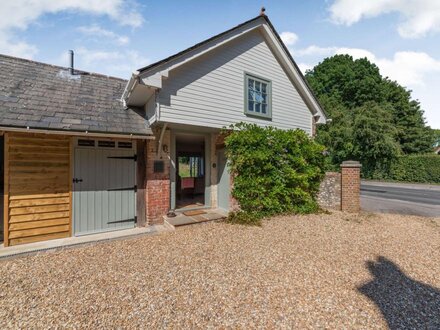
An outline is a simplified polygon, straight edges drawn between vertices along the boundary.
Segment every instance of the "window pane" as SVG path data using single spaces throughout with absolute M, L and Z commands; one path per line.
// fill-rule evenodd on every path
M 260 113 L 260 108 L 261 104 L 260 103 L 256 103 L 255 106 L 255 111 L 256 113 Z
M 264 114 L 268 113 L 267 112 L 267 104 L 262 104 L 262 111 L 260 111 Z
M 263 93 L 267 93 L 267 84 L 263 83 L 262 84 L 262 91 Z
M 248 99 L 251 100 L 255 100 L 255 91 L 254 87 L 255 81 L 252 79 L 248 79 Z
M 255 81 L 255 90 L 257 91 L 261 91 L 261 85 L 260 87 L 261 83 L 257 81 Z
M 252 101 L 248 101 L 248 111 L 252 111 L 253 113 L 254 109 L 254 102 Z
M 262 97 L 262 101 L 263 103 L 267 103 L 267 94 L 264 94 L 263 92 Z
M 259 103 L 262 103 L 263 102 L 263 98 L 261 92 L 255 92 L 255 96 L 254 100 Z

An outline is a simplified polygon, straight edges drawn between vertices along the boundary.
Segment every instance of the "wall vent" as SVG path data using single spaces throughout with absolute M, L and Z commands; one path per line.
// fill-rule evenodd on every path
M 118 142 L 118 148 L 124 148 L 131 149 L 132 147 L 132 142 L 123 141 L 119 141 L 121 142 Z
M 102 141 L 98 141 L 98 147 L 115 148 L 115 141 L 108 141 L 104 140 Z
M 78 146 L 83 146 L 94 147 L 95 145 L 95 141 L 93 140 L 79 139 L 78 142 Z

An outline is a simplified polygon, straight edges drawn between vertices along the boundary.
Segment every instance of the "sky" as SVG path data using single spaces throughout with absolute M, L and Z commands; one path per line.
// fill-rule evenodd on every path
M 310 69 L 327 57 L 337 54 L 349 54 L 356 58 L 366 57 L 378 65 L 382 74 L 410 89 L 414 98 L 419 99 L 429 126 L 440 129 L 440 0 L 294 0 L 266 0 L 260 1 L 238 0 L 205 1 L 153 0 L 15 0 L 0 2 L 0 53 L 63 66 L 68 66 L 68 49 L 75 50 L 75 68 L 128 79 L 133 71 L 182 50 L 258 15 L 262 5 L 266 6 L 266 13 L 283 39 L 302 71 Z

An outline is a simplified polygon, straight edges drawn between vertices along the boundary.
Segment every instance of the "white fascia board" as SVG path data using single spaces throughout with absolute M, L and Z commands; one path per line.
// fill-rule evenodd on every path
M 292 62 L 289 56 L 285 51 L 278 39 L 274 34 L 271 28 L 265 23 L 263 25 L 263 34 L 266 36 L 267 40 L 272 47 L 276 54 L 283 64 L 287 69 L 287 72 L 302 96 L 304 100 L 309 107 L 312 113 L 315 117 L 319 117 L 317 123 L 326 123 L 326 116 L 307 85 L 303 79 L 300 73 Z
M 124 103 L 124 105 L 129 97 L 129 95 L 137 82 L 138 82 L 138 77 L 139 73 L 138 71 L 134 71 L 131 76 L 128 82 L 127 83 L 125 88 L 121 97 L 121 99 Z
M 144 72 L 140 73 L 140 76 L 143 82 L 144 82 L 151 77 L 158 75 L 167 79 L 169 71 L 173 70 L 225 44 L 251 31 L 259 28 L 263 24 L 264 20 L 262 17 L 261 19 L 251 22 L 247 25 L 239 28 L 206 44 L 200 46 L 178 57 L 167 62 L 152 68 Z

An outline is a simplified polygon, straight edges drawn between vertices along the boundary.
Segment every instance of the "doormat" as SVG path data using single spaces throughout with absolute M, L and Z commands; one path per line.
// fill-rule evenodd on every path
M 191 210 L 193 211 L 189 211 L 183 212 L 184 215 L 189 216 L 193 216 L 197 215 L 206 214 L 206 212 L 202 210 Z

